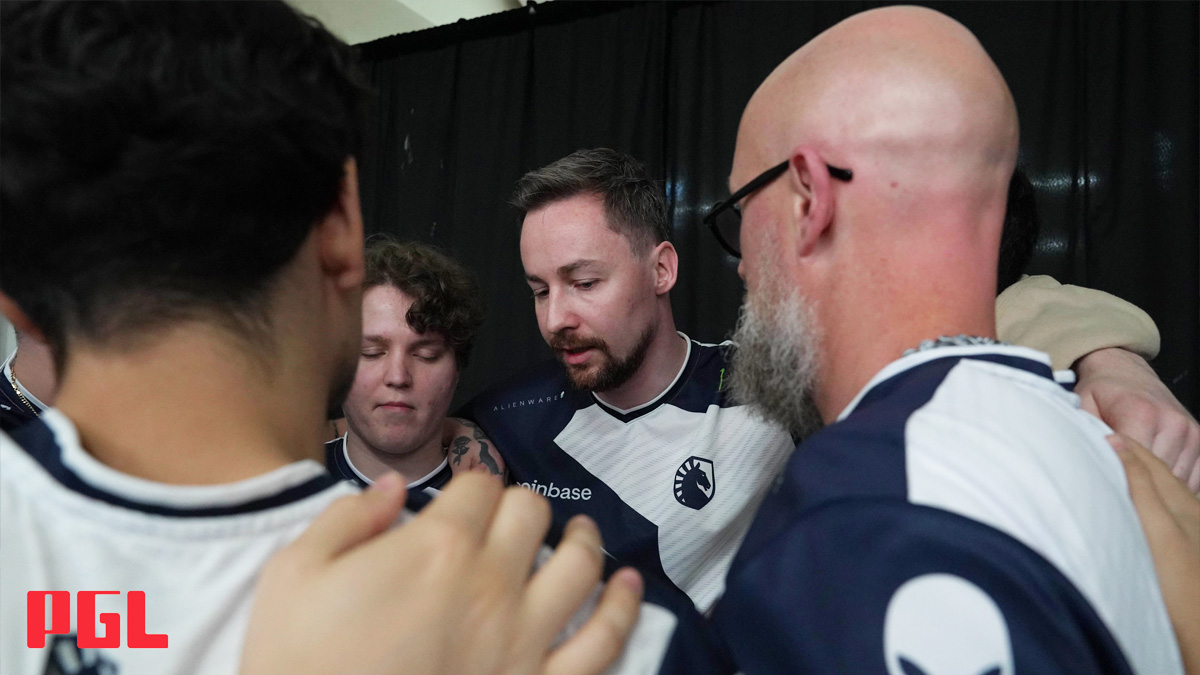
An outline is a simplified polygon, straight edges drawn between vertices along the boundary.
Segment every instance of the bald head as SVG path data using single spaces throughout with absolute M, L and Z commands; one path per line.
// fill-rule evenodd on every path
M 764 361 L 763 372 L 784 372 L 786 382 L 799 382 L 806 369 L 815 372 L 813 396 L 826 421 L 832 420 L 871 376 L 906 349 L 937 335 L 994 335 L 994 292 L 1000 236 L 1009 182 L 1017 156 L 1018 127 L 1014 101 L 1000 73 L 976 38 L 961 24 L 933 10 L 912 7 L 888 7 L 854 15 L 816 37 L 777 67 L 754 94 L 741 119 L 730 184 L 736 190 L 773 165 L 788 159 L 787 171 L 742 200 L 740 273 L 747 283 L 747 317 L 770 329 L 771 337 L 760 344 L 813 345 L 783 359 L 767 348 L 757 349 L 745 324 L 737 336 L 749 345 L 747 357 Z M 799 368 L 801 354 L 812 354 L 813 368 Z M 785 392 L 773 390 L 750 400 L 778 398 Z M 801 331 L 798 316 L 815 327 Z
M 923 190 L 952 191 L 960 199 L 964 192 L 985 184 L 1002 194 L 1015 161 L 1018 138 L 1015 104 L 1000 72 L 974 36 L 959 23 L 935 11 L 916 7 L 889 7 L 856 14 L 819 35 L 780 64 L 762 84 L 746 108 L 739 131 L 734 184 L 783 159 L 789 151 L 803 144 L 815 148 L 831 165 L 852 167 L 858 189 L 901 187 L 895 196 L 917 197 Z

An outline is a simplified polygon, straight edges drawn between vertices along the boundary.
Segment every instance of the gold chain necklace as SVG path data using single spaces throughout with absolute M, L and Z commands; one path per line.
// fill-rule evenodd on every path
M 16 380 L 14 372 L 10 370 L 10 382 L 16 394 L 20 400 L 36 417 L 41 417 L 38 411 L 25 396 L 21 391 L 21 389 Z

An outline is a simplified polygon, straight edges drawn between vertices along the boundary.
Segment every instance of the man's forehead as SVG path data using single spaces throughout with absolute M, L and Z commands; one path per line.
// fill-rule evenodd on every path
M 393 325 L 394 330 L 389 330 L 368 333 L 364 332 L 361 340 L 365 343 L 386 345 L 396 342 L 402 342 L 412 348 L 425 346 L 436 347 L 446 347 L 446 341 L 443 335 L 434 331 L 427 331 L 423 333 L 417 333 L 404 320 Z
M 400 339 L 413 344 L 445 344 L 445 339 L 441 334 L 433 331 L 417 333 L 408 322 L 407 314 L 413 302 L 412 296 L 389 284 L 381 284 L 367 290 L 363 298 L 363 342 L 389 342 Z
M 362 300 L 364 315 L 381 314 L 385 315 L 398 313 L 402 318 L 413 302 L 413 298 L 390 283 L 381 283 L 365 290 Z
M 549 204 L 528 214 L 523 222 L 521 238 L 521 252 L 527 275 L 539 277 L 582 269 L 615 264 L 621 255 L 628 257 L 631 249 L 626 236 L 610 227 L 602 198 L 594 195 L 579 195 Z

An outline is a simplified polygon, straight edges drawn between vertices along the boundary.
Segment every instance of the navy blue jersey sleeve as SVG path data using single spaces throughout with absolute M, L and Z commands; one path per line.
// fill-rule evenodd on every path
M 1110 632 L 1072 583 L 1039 554 L 999 530 L 948 512 L 890 498 L 837 501 L 814 509 L 758 546 L 753 554 L 737 560 L 729 574 L 726 593 L 715 610 L 714 624 L 741 671 L 748 673 L 840 673 L 906 675 L 996 675 L 1016 673 L 1131 673 L 1130 668 Z

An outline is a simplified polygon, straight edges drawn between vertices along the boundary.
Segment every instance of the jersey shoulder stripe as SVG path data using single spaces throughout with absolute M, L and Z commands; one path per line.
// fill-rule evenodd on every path
M 52 409 L 46 411 L 44 416 L 20 427 L 12 432 L 11 439 L 64 488 L 90 498 L 119 507 L 148 514 L 180 518 L 206 518 L 247 514 L 269 510 L 306 499 L 333 487 L 338 482 L 328 474 L 318 473 L 309 479 L 276 492 L 252 498 L 245 501 L 203 506 L 173 506 L 135 498 L 105 489 L 83 478 L 64 461 L 66 450 L 60 443 L 56 433 L 46 423 L 47 418 L 55 421 L 59 413 Z
M 1059 593 L 1080 599 L 1075 609 L 1056 614 L 1064 633 L 1093 631 L 1082 617 L 1091 613 L 1136 672 L 1179 673 L 1177 652 L 1145 540 L 1125 489 L 1120 464 L 1105 442 L 1107 427 L 1078 409 L 1078 398 L 1057 384 L 1046 356 L 1018 346 L 940 348 L 904 357 L 885 368 L 869 383 L 836 422 L 806 440 L 789 461 L 775 490 L 765 500 L 730 570 L 730 607 L 756 584 L 771 583 L 760 571 L 770 558 L 795 559 L 798 566 L 782 576 L 785 587 L 817 572 L 804 567 L 803 541 L 830 557 L 813 563 L 823 567 L 853 564 L 866 557 L 885 567 L 890 555 L 913 556 L 899 526 L 891 528 L 887 548 L 868 555 L 868 545 L 837 551 L 816 542 L 849 536 L 853 522 L 833 526 L 829 510 L 871 509 L 876 519 L 912 519 L 913 537 L 925 538 L 924 551 L 942 551 L 925 559 L 928 574 L 938 573 L 949 559 L 975 556 L 968 541 L 1011 552 L 973 559 L 977 575 L 958 575 L 990 594 L 984 575 L 997 574 L 1033 595 L 1039 576 Z M 1003 618 L 1022 631 L 1038 624 L 993 595 Z M 933 543 L 955 527 L 975 532 L 975 538 Z M 878 589 L 880 618 L 894 587 Z M 918 523 L 937 520 L 941 528 L 921 528 Z M 1013 578 L 1017 569 L 1032 570 L 1023 580 Z M 933 512 L 963 521 L 955 526 Z M 1009 555 L 1011 571 L 996 562 Z M 1110 660 L 1096 640 L 1100 661 Z

